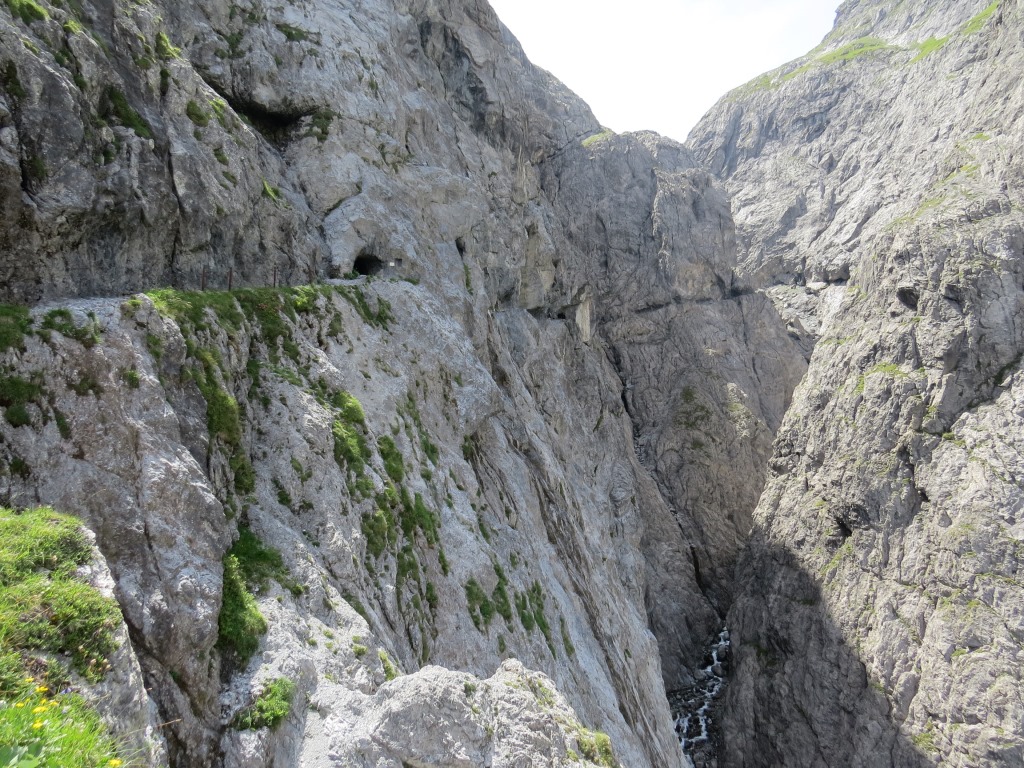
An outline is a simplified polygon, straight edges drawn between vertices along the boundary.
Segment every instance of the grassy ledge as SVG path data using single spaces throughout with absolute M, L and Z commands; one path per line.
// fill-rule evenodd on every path
M 989 19 L 996 11 L 1000 4 L 1001 0 L 995 0 L 978 14 L 964 24 L 960 31 L 965 35 L 971 35 L 981 31 Z
M 44 507 L 19 512 L 0 507 L 0 765 L 22 768 L 94 768 L 99 765 L 114 768 L 123 764 L 117 745 L 94 709 L 80 696 L 71 678 L 71 667 L 87 682 L 101 681 L 110 666 L 109 657 L 116 647 L 113 633 L 121 618 L 117 604 L 77 577 L 77 569 L 91 561 L 94 553 L 77 520 Z

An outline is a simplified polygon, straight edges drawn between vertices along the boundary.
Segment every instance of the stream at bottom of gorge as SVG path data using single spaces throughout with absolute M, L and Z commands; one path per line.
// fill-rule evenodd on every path
M 668 696 L 676 731 L 685 754 L 693 761 L 696 768 L 714 768 L 717 764 L 717 758 L 720 735 L 713 718 L 716 701 L 725 686 L 730 654 L 730 633 L 724 627 L 707 649 L 702 668 L 696 671 L 694 684 L 686 688 L 670 692 Z

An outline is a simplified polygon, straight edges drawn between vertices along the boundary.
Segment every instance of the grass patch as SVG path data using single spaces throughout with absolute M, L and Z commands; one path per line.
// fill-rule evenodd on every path
M 207 425 L 211 440 L 219 437 L 228 447 L 239 448 L 241 441 L 240 409 L 237 401 L 218 381 L 219 362 L 211 351 L 202 348 L 197 354 L 203 369 L 194 371 L 194 379 L 207 404 Z
M 266 197 L 275 202 L 281 202 L 282 199 L 280 189 L 272 185 L 265 179 L 262 180 L 262 193 L 264 197 Z
M 700 402 L 696 390 L 690 386 L 685 386 L 681 392 L 679 404 L 674 415 L 674 422 L 676 426 L 690 430 L 699 429 L 707 425 L 712 416 L 712 412 L 704 403 Z
M 240 665 L 244 667 L 258 648 L 260 636 L 266 633 L 268 627 L 266 621 L 260 612 L 253 596 L 246 588 L 244 575 L 237 557 L 229 553 L 224 558 L 223 592 L 222 605 L 218 623 L 218 647 L 223 651 L 234 655 Z
M 33 322 L 26 307 L 11 305 L 0 305 L 0 355 L 12 348 L 19 350 L 24 350 L 24 338 L 30 331 Z
M 332 430 L 334 441 L 334 459 L 341 469 L 350 471 L 360 477 L 365 471 L 365 463 L 370 459 L 372 454 L 359 425 L 350 423 L 338 418 L 333 421 Z
M 545 638 L 547 644 L 553 655 L 555 655 L 555 649 L 552 640 L 551 629 L 546 617 L 544 609 L 545 596 L 542 588 L 539 582 L 535 581 L 528 591 L 527 594 L 529 606 L 532 611 L 534 622 Z
M 585 148 L 592 146 L 616 135 L 615 131 L 609 130 L 604 130 L 601 132 L 590 136 L 582 140 L 581 145 Z
M 935 753 L 939 752 L 939 748 L 933 723 L 930 720 L 923 731 L 917 734 L 914 734 L 911 738 L 912 743 L 921 750 L 928 753 Z
M 226 130 L 230 130 L 229 117 L 229 107 L 226 101 L 216 97 L 208 102 L 219 124 Z
M 202 127 L 208 126 L 210 117 L 195 100 L 189 100 L 186 106 L 186 114 L 191 121 L 197 126 Z
M 331 405 L 340 411 L 339 415 L 348 423 L 363 426 L 365 427 L 365 414 L 363 409 L 357 398 L 346 391 L 342 390 L 332 395 L 330 401 Z
M 404 486 L 401 491 L 400 523 L 404 535 L 410 540 L 414 538 L 417 529 L 422 532 L 427 542 L 432 546 L 438 543 L 439 538 L 438 533 L 439 521 L 437 514 L 426 506 L 420 493 L 416 493 L 412 498 Z
M 263 341 L 267 345 L 269 357 L 275 365 L 280 361 L 278 346 L 290 360 L 298 364 L 300 356 L 298 346 L 294 343 L 292 327 L 288 321 L 296 321 L 295 300 L 295 291 L 291 289 L 254 288 L 236 291 L 234 295 L 245 316 L 258 323 Z
M 73 693 L 51 694 L 52 685 L 36 685 L 37 681 L 26 673 L 17 654 L 0 654 L 0 677 L 17 678 L 18 686 L 4 690 L 4 699 L 0 705 L 0 765 L 10 768 L 94 768 L 98 766 L 114 768 L 125 764 L 118 756 L 116 743 L 98 715 L 81 696 Z
M 22 99 L 27 95 L 25 90 L 19 79 L 16 62 L 8 61 L 0 71 L 0 83 L 15 100 Z
M 852 541 L 847 540 L 836 552 L 829 562 L 821 570 L 822 575 L 826 575 L 837 568 L 845 558 L 853 555 L 853 546 Z
M 893 363 L 883 363 L 877 364 L 863 373 L 858 380 L 857 393 L 863 392 L 865 383 L 867 377 L 875 375 L 883 375 L 895 378 L 905 378 L 909 375 L 897 364 Z
M 734 89 L 728 93 L 726 98 L 730 101 L 735 101 L 739 99 L 758 92 L 771 89 L 776 85 L 773 77 L 769 74 L 763 74 Z
M 991 4 L 963 25 L 960 32 L 965 35 L 971 35 L 980 31 L 985 25 L 989 18 L 993 15 L 1000 5 L 1000 0 L 995 0 Z M 9 4 L 12 1 L 8 0 Z
M 113 632 L 121 617 L 116 601 L 104 597 L 93 588 L 75 578 L 76 568 L 91 561 L 93 553 L 77 519 L 57 513 L 49 508 L 38 508 L 19 513 L 0 507 L 0 646 L 10 651 L 37 651 L 68 654 L 75 668 L 90 681 L 99 681 L 108 665 L 106 658 L 115 649 Z
M 376 302 L 377 306 L 376 310 L 371 308 L 362 290 L 356 286 L 338 286 L 335 290 L 354 307 L 360 316 L 367 324 L 387 330 L 389 324 L 393 319 L 390 303 L 378 296 Z
M 304 136 L 309 137 L 315 137 L 319 143 L 325 142 L 329 135 L 330 127 L 333 121 L 339 115 L 329 108 L 322 108 L 315 111 L 311 117 L 310 127 Z
M 26 406 L 38 400 L 42 394 L 42 387 L 37 383 L 14 376 L 0 377 L 0 406 L 5 407 L 5 419 L 14 427 L 24 426 L 32 422 Z
M 379 558 L 388 547 L 394 545 L 397 541 L 397 530 L 390 512 L 383 509 L 379 509 L 372 514 L 365 514 L 362 519 L 361 526 L 362 532 L 367 542 L 367 549 L 375 558 Z
M 399 673 L 386 651 L 382 649 L 378 651 L 378 657 L 381 663 L 385 678 L 386 681 L 391 681 L 398 677 Z
M 892 48 L 885 41 L 878 38 L 864 37 L 847 44 L 836 50 L 818 57 L 817 62 L 827 65 L 841 61 L 850 61 L 862 56 Z
M 571 640 L 564 617 L 560 617 L 560 628 L 563 645 L 567 655 L 571 657 L 575 656 L 576 650 Z
M 90 322 L 82 326 L 76 325 L 73 315 L 68 309 L 60 308 L 47 312 L 41 324 L 41 330 L 46 331 L 55 331 L 82 344 L 87 348 L 90 348 L 100 341 L 100 333 L 98 325 L 94 318 L 90 316 Z
M 76 693 L 70 691 L 69 670 L 62 659 L 66 657 L 87 681 L 98 682 L 109 668 L 108 656 L 116 649 L 113 633 L 122 616 L 116 602 L 76 578 L 77 567 L 91 562 L 94 554 L 78 520 L 43 507 L 18 512 L 0 507 L 0 765 L 16 768 L 79 768 L 122 765 L 117 746 L 96 712 Z
M 289 715 L 295 691 L 295 684 L 289 679 L 282 677 L 273 680 L 267 685 L 250 705 L 236 715 L 234 725 L 237 729 L 244 730 L 275 727 Z
M 279 551 L 264 544 L 251 530 L 248 526 L 240 525 L 238 539 L 230 549 L 229 554 L 237 557 L 248 591 L 265 590 L 270 579 L 274 580 L 298 597 L 304 591 L 302 586 L 295 582 L 285 565 Z
M 579 751 L 587 760 L 607 768 L 617 768 L 618 764 L 614 756 L 610 738 L 606 733 L 581 728 L 576 735 Z
M 208 308 L 213 313 L 218 323 L 230 332 L 236 331 L 240 328 L 244 318 L 232 294 L 225 291 L 179 291 L 167 288 L 145 292 L 160 314 L 173 320 L 180 326 L 186 322 L 195 330 L 209 330 L 210 326 L 207 313 Z
M 387 474 L 396 484 L 400 484 L 404 478 L 404 462 L 402 456 L 393 440 L 387 436 L 383 436 L 378 439 L 378 448 Z
M 291 25 L 283 23 L 279 23 L 274 25 L 286 38 L 290 42 L 302 42 L 308 40 L 309 36 L 305 31 Z
M 155 40 L 155 50 L 158 56 L 162 59 L 167 60 L 176 58 L 180 58 L 181 53 L 181 49 L 173 45 L 165 32 L 162 31 L 157 33 Z
M 265 545 L 245 526 L 239 526 L 239 538 L 224 557 L 223 593 L 222 606 L 218 624 L 219 629 L 218 646 L 222 651 L 232 654 L 241 666 L 245 666 L 258 649 L 259 637 L 267 632 L 267 624 L 255 601 L 254 591 L 266 589 L 268 580 L 272 578 L 296 595 L 301 594 L 303 588 L 293 580 L 283 563 L 279 552 Z
M 863 56 L 895 48 L 879 38 L 865 37 L 851 42 L 834 51 L 821 55 L 786 74 L 780 79 L 780 83 L 788 81 L 818 66 L 827 66 L 835 63 L 852 61 Z
M 507 625 L 511 626 L 514 614 L 513 609 L 508 592 L 508 582 L 504 572 L 499 564 L 494 563 L 493 566 L 498 582 L 495 588 L 492 592 L 491 599 L 496 613 L 504 619 Z
M 950 36 L 939 38 L 932 37 L 920 43 L 916 44 L 919 52 L 911 61 L 912 64 L 926 57 L 932 53 L 943 48 L 950 38 Z
M 41 21 L 49 18 L 49 14 L 45 7 L 44 7 L 34 0 L 5 0 L 13 16 L 19 18 L 26 24 L 30 24 L 35 21 Z
M 464 587 L 470 616 L 476 628 L 480 631 L 484 631 L 493 618 L 495 610 L 493 604 L 484 590 L 474 578 L 470 578 Z
M 152 131 L 148 124 L 134 108 L 128 102 L 124 93 L 112 85 L 107 91 L 106 96 L 109 108 L 108 116 L 116 118 L 119 123 L 135 132 L 139 136 L 146 139 L 153 139 Z

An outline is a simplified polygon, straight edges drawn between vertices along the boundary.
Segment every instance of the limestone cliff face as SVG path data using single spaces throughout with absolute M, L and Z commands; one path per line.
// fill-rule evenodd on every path
M 1019 2 L 847 2 L 840 8 L 834 32 L 812 53 L 729 94 L 689 137 L 693 150 L 732 195 L 743 282 L 767 289 L 794 331 L 818 339 L 813 358 L 777 437 L 749 548 L 738 567 L 737 597 L 728 617 L 738 646 L 736 675 L 728 690 L 724 725 L 728 765 L 1014 765 L 1022 760 L 1021 603 L 1021 355 L 1024 350 L 1024 220 L 1021 215 L 1021 46 L 1024 12 Z
M 17 383 L 0 427 L 5 504 L 47 503 L 85 518 L 110 566 L 134 651 L 142 665 L 172 765 L 555 765 L 576 758 L 632 766 L 682 766 L 663 690 L 688 683 L 732 596 L 730 572 L 747 531 L 775 431 L 805 366 L 805 349 L 767 300 L 736 283 L 734 229 L 726 200 L 685 148 L 648 134 L 606 138 L 585 105 L 527 59 L 487 5 L 475 2 L 112 3 L 0 6 L 0 175 L 3 300 L 36 304 L 29 315 L 5 312 L 4 381 Z M 255 595 L 269 628 L 250 661 L 233 654 L 223 641 L 226 551 L 246 531 L 281 553 L 283 569 Z M 292 714 L 275 730 L 238 731 L 237 716 L 267 684 L 282 676 L 298 684 Z M 126 294 L 167 285 L 196 293 Z M 609 732 L 613 758 L 590 729 Z

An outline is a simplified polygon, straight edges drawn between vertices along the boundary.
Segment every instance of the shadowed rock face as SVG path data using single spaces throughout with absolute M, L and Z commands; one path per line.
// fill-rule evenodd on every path
M 737 230 L 740 282 L 765 288 L 791 326 L 818 337 L 811 363 L 779 430 L 750 545 L 741 560 L 728 624 L 734 633 L 736 671 L 724 703 L 727 765 L 1014 765 L 1022 756 L 1020 657 L 1024 637 L 1018 560 L 1021 544 L 1021 355 L 1024 350 L 1024 225 L 1020 201 L 1021 93 L 1016 75 L 1022 65 L 1020 4 L 845 2 L 833 32 L 815 52 L 729 94 L 692 133 L 688 145 L 731 195 Z

